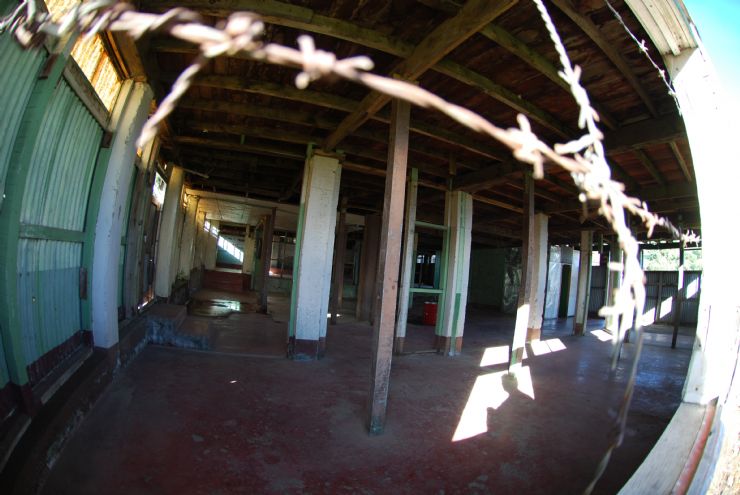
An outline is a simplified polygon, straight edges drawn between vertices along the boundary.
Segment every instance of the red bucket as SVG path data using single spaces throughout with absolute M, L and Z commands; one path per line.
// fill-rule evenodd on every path
M 424 302 L 423 320 L 423 324 L 428 325 L 436 325 L 437 315 L 437 302 Z

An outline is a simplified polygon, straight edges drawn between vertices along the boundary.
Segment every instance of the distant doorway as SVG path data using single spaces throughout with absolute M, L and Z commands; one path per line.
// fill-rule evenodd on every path
M 568 314 L 570 285 L 572 265 L 562 265 L 560 288 L 561 286 L 558 314 L 558 318 L 567 318 Z

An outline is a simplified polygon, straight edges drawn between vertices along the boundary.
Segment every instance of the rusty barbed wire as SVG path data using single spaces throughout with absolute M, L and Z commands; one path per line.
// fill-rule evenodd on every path
M 660 67 L 653 59 L 649 52 L 646 41 L 643 39 L 638 39 L 637 37 L 626 24 L 621 15 L 613 6 L 609 0 L 604 0 L 606 5 L 620 24 L 632 40 L 637 44 L 640 51 L 648 60 L 659 75 L 663 83 L 668 90 L 668 94 L 672 97 L 679 112 L 681 114 L 681 109 L 677 94 L 672 83 L 667 75 L 665 70 Z
M 155 137 L 161 124 L 172 112 L 210 60 L 219 56 L 241 54 L 256 61 L 299 69 L 295 81 L 297 88 L 304 89 L 314 80 L 334 75 L 424 108 L 435 109 L 468 128 L 491 137 L 509 148 L 516 159 L 532 165 L 534 178 L 543 178 L 545 161 L 549 161 L 568 171 L 580 191 L 579 200 L 585 205 L 590 200 L 599 202 L 598 212 L 609 222 L 625 255 L 623 264 L 611 263 L 609 269 L 619 273 L 621 284 L 614 294 L 614 305 L 600 309 L 601 316 L 622 316 L 618 332 L 613 338 L 612 368 L 616 367 L 618 351 L 636 311 L 637 339 L 634 358 L 608 450 L 599 464 L 595 477 L 584 492 L 590 493 L 604 470 L 614 449 L 622 443 L 627 415 L 634 389 L 637 366 L 643 343 L 640 320 L 645 300 L 644 275 L 638 259 L 639 246 L 628 225 L 627 214 L 637 217 L 647 228 L 649 237 L 655 228 L 662 228 L 684 243 L 698 242 L 700 238 L 691 232 L 682 233 L 669 220 L 650 211 L 646 203 L 625 193 L 623 185 L 612 179 L 603 144 L 603 134 L 597 126 L 598 115 L 591 105 L 586 91 L 580 83 L 581 69 L 573 65 L 542 0 L 533 0 L 554 44 L 563 68 L 559 75 L 568 83 L 579 110 L 578 125 L 586 134 L 574 140 L 549 146 L 533 133 L 528 119 L 522 113 L 517 116 L 518 127 L 504 128 L 497 126 L 471 110 L 454 104 L 414 84 L 370 73 L 374 63 L 365 55 L 338 60 L 334 54 L 316 48 L 312 38 L 304 35 L 297 38 L 298 49 L 259 41 L 265 27 L 257 15 L 249 13 L 235 13 L 215 26 L 206 25 L 197 13 L 183 8 L 176 8 L 160 14 L 138 12 L 129 4 L 108 0 L 95 0 L 78 4 L 57 23 L 48 14 L 34 5 L 37 0 L 25 0 L 12 14 L 0 22 L 0 32 L 11 29 L 24 46 L 41 43 L 44 36 L 59 38 L 78 30 L 92 36 L 103 30 L 124 32 L 136 39 L 148 33 L 161 32 L 198 46 L 199 52 L 195 59 L 177 78 L 171 90 L 144 126 L 137 142 L 141 147 Z

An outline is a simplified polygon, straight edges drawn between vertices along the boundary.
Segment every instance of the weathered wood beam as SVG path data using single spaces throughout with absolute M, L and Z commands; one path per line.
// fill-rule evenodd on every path
M 633 70 L 630 64 L 624 57 L 613 42 L 607 39 L 589 17 L 580 13 L 575 7 L 570 0 L 552 0 L 552 3 L 558 8 L 576 24 L 602 51 L 607 57 L 622 74 L 627 81 L 633 88 L 639 96 L 652 116 L 655 117 L 659 114 L 648 93 Z
M 643 151 L 638 149 L 633 151 L 640 161 L 650 174 L 656 181 L 659 185 L 663 186 L 667 185 L 665 179 L 652 161 Z
M 670 141 L 669 145 L 675 158 L 679 164 L 684 176 L 688 182 L 692 182 L 693 178 L 689 166 L 682 153 L 675 141 Z
M 215 139 L 183 136 L 175 137 L 175 142 L 179 144 L 204 147 L 243 153 L 257 153 L 276 157 L 292 159 L 301 161 L 305 161 L 305 152 L 301 153 L 279 146 L 274 145 L 252 144 L 241 144 L 228 141 Z
M 382 434 L 385 425 L 395 326 L 397 291 L 399 279 L 400 259 L 408 149 L 410 106 L 408 102 L 393 100 L 388 154 L 388 166 L 382 219 L 378 266 L 376 279 L 378 287 L 374 309 L 373 328 L 373 349 L 371 361 L 371 387 L 369 401 L 369 415 L 368 424 L 370 435 Z
M 513 173 L 521 173 L 525 168 L 523 164 L 513 161 L 493 165 L 473 172 L 455 176 L 452 182 L 452 190 L 460 190 L 468 192 L 476 192 L 507 181 Z
M 570 88 L 568 84 L 559 74 L 559 69 L 545 57 L 520 40 L 515 36 L 498 25 L 490 24 L 482 29 L 480 33 L 511 53 L 536 70 L 563 89 L 570 95 Z M 619 125 L 616 121 L 604 107 L 592 99 L 591 104 L 597 111 L 601 121 L 608 127 L 613 129 Z
M 507 11 L 518 0 L 469 0 L 456 15 L 444 21 L 420 42 L 406 59 L 392 71 L 394 75 L 407 80 L 415 80 L 450 52 L 466 40 L 486 24 Z M 329 135 L 323 144 L 324 149 L 334 149 L 349 134 L 360 126 L 392 99 L 388 95 L 372 92 L 361 102 L 359 107 L 346 118 L 334 132 Z
M 285 110 L 277 108 L 244 103 L 221 101 L 215 101 L 203 99 L 186 99 L 179 106 L 186 109 L 220 113 L 227 113 L 241 116 L 258 118 L 318 128 L 324 130 L 331 130 L 336 128 L 340 121 L 318 115 L 314 113 L 297 110 Z M 364 129 L 359 129 L 354 132 L 353 136 L 387 145 L 388 139 L 386 133 Z M 444 136 L 444 141 L 457 145 L 462 137 L 442 130 L 430 129 L 421 125 L 422 129 L 429 135 Z M 427 147 L 418 146 L 410 146 L 410 150 L 417 154 L 436 160 L 445 160 L 445 158 Z M 461 162 L 461 167 L 475 170 L 480 166 Z M 482 148 L 478 143 L 473 144 L 472 140 L 468 140 L 468 147 Z
M 696 197 L 696 184 L 680 183 L 682 184 L 673 184 L 666 186 L 660 186 L 648 188 L 643 188 L 627 193 L 630 195 L 638 198 L 644 201 L 656 201 L 665 199 L 686 198 L 691 198 Z M 545 213 L 551 214 L 556 213 L 563 213 L 571 211 L 578 211 L 582 209 L 582 202 L 575 200 L 571 201 L 565 202 L 559 205 L 554 205 L 545 209 Z
M 342 111 L 349 113 L 358 107 L 359 102 L 327 93 L 314 92 L 305 90 L 299 90 L 293 86 L 270 83 L 259 83 L 243 81 L 236 77 L 226 76 L 209 75 L 197 78 L 194 84 L 202 86 L 265 95 Z M 422 122 L 417 122 L 410 128 L 414 133 L 429 137 L 453 145 L 458 146 L 487 158 L 499 159 L 506 154 L 492 146 L 480 143 L 475 140 L 463 135 L 429 125 Z M 389 121 L 387 115 L 382 113 L 373 116 L 373 120 L 385 123 Z M 360 137 L 368 136 L 368 131 L 364 130 L 355 133 Z M 174 81 L 177 76 L 170 73 L 164 80 Z
M 669 143 L 678 139 L 686 138 L 686 130 L 682 119 L 677 113 L 652 119 L 648 119 L 632 124 L 624 126 L 616 130 L 605 133 L 604 146 L 609 154 L 622 153 L 656 144 Z

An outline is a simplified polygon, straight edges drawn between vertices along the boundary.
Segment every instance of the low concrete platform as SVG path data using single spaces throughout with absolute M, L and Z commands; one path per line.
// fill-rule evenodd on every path
M 504 378 L 513 325 L 513 318 L 475 310 L 469 313 L 462 356 L 451 358 L 428 353 L 394 357 L 385 434 L 370 438 L 365 427 L 371 351 L 371 327 L 365 323 L 347 323 L 329 327 L 326 358 L 308 363 L 149 346 L 114 382 L 62 452 L 45 487 L 44 494 L 67 494 L 388 493 L 580 493 L 590 480 L 605 449 L 632 358 L 633 344 L 626 344 L 616 373 L 609 373 L 610 344 L 599 330 L 603 322 L 593 320 L 585 337 L 568 336 L 568 320 L 544 328 L 542 341 L 528 348 L 528 358 L 516 384 Z M 677 408 L 690 354 L 690 335 L 672 351 L 668 335 L 667 346 L 661 339 L 649 340 L 644 351 L 624 444 L 616 452 L 595 493 L 615 493 L 646 456 Z

